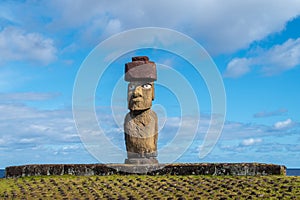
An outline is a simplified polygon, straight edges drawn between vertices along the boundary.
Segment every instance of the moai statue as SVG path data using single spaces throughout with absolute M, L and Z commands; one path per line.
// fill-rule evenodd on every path
M 152 102 L 154 99 L 154 83 L 157 79 L 156 70 L 156 66 L 154 62 L 149 61 L 149 58 L 145 56 L 139 56 L 137 57 L 133 57 L 131 62 L 125 64 L 125 81 L 129 81 L 128 88 L 128 109 L 131 111 L 126 115 L 124 124 L 125 140 L 128 159 L 125 160 L 125 164 L 154 164 L 158 163 L 157 158 L 157 143 L 158 133 L 157 116 L 155 112 L 151 110 Z

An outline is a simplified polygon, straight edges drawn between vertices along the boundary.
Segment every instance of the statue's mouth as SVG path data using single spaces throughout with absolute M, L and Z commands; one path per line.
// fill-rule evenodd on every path
M 141 97 L 138 97 L 130 99 L 134 102 L 138 102 L 143 101 L 143 98 Z

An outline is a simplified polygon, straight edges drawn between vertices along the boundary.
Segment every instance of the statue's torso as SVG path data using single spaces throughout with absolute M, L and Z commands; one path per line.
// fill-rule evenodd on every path
M 157 139 L 158 135 L 157 122 L 157 116 L 155 112 L 150 109 L 136 115 L 132 112 L 128 113 L 125 118 L 124 128 L 125 134 L 126 147 L 128 152 L 131 153 L 143 154 L 146 153 L 152 153 L 157 151 Z

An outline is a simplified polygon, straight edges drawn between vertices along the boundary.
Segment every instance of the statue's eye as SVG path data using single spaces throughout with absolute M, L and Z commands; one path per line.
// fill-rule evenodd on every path
M 148 84 L 144 84 L 141 86 L 145 89 L 150 89 L 152 87 L 151 84 L 147 83 Z
M 128 89 L 129 87 L 129 90 L 134 90 L 135 89 L 135 85 L 129 85 Z

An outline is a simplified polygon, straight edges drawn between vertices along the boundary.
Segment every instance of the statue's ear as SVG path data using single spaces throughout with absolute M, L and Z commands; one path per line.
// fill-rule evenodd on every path
M 152 87 L 152 100 L 156 99 L 155 98 L 155 93 L 154 82 L 151 83 Z

